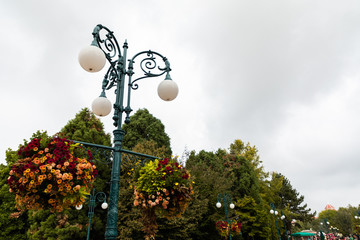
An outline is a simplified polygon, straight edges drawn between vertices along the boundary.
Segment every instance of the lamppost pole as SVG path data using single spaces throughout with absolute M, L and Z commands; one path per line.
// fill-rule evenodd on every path
M 288 240 L 289 240 L 288 232 L 287 231 L 285 217 L 286 219 L 285 214 L 284 216 L 282 209 L 281 211 L 281 218 L 283 221 L 284 226 L 287 239 Z
M 88 200 L 89 201 L 88 208 L 88 213 L 89 221 L 87 235 L 87 240 L 89 240 L 90 236 L 91 222 L 94 215 L 95 205 L 96 207 L 96 201 L 101 202 L 102 202 L 101 208 L 105 209 L 109 206 L 108 205 L 106 202 L 106 194 L 103 192 L 99 192 L 95 194 L 95 189 L 93 189 L 93 193 L 87 196 L 89 197 L 85 200 Z M 78 206 L 76 206 L 77 211 L 82 209 L 82 205 Z
M 276 215 L 278 215 L 278 211 L 276 209 L 274 204 L 272 203 L 270 203 L 270 207 L 271 207 L 270 213 L 274 215 L 274 217 L 275 221 L 278 234 L 279 240 L 281 240 L 280 230 L 279 229 L 277 221 Z
M 328 220 L 327 219 L 326 217 L 324 220 L 323 218 L 323 222 L 320 222 L 321 226 L 324 226 L 326 230 L 325 235 L 329 233 L 329 224 L 330 224 Z M 325 238 L 324 237 L 321 230 L 321 236 L 322 234 L 321 239 Z
M 231 233 L 231 228 L 229 220 L 228 211 L 228 206 L 232 209 L 234 209 L 235 205 L 232 203 L 232 199 L 230 195 L 228 194 L 222 193 L 224 194 L 218 194 L 217 197 L 217 201 L 216 206 L 217 208 L 221 208 L 222 205 L 221 202 L 223 203 L 226 217 L 226 219 L 229 231 L 229 240 L 232 240 Z
M 92 102 L 92 111 L 99 116 L 105 116 L 110 113 L 112 106 L 111 102 L 106 97 L 105 91 L 115 87 L 116 100 L 113 106 L 114 110 L 113 120 L 116 128 L 113 132 L 114 137 L 113 158 L 110 186 L 109 206 L 105 236 L 106 240 L 116 239 L 118 235 L 117 228 L 120 176 L 122 148 L 122 142 L 126 132 L 122 129 L 123 113 L 125 113 L 125 124 L 130 122 L 130 114 L 132 110 L 130 104 L 131 90 L 139 89 L 137 81 L 145 78 L 156 77 L 166 74 L 165 80 L 160 83 L 158 87 L 158 93 L 159 97 L 166 101 L 170 101 L 176 98 L 178 91 L 176 83 L 172 81 L 169 72 L 171 71 L 169 62 L 167 58 L 156 52 L 150 50 L 137 53 L 131 59 L 127 60 L 127 56 L 128 44 L 126 40 L 123 45 L 123 55 L 121 52 L 118 42 L 112 32 L 106 27 L 99 24 L 93 29 L 93 40 L 91 45 L 83 49 L 79 54 L 79 60 L 80 64 L 86 71 L 93 72 L 97 72 L 101 70 L 107 61 L 110 65 L 104 77 L 102 84 L 102 91 L 99 97 Z M 133 80 L 135 58 L 139 63 L 139 67 L 144 75 Z M 127 106 L 124 105 L 124 95 L 126 76 L 128 77 Z M 163 60 L 165 66 L 162 67 L 158 66 L 157 57 Z M 128 68 L 126 64 L 128 60 L 129 63 Z
M 360 219 L 360 211 L 355 211 L 355 219 L 358 220 Z M 360 226 L 360 225 L 358 225 L 355 223 L 355 228 L 357 235 L 355 235 L 359 238 L 358 226 L 359 226 Z

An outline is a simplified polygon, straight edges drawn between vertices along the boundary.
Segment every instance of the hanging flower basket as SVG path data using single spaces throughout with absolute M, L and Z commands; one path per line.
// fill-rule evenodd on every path
M 143 213 L 145 231 L 148 235 L 149 239 L 154 238 L 157 229 L 156 218 L 156 214 L 169 219 L 176 217 L 180 217 L 183 214 L 192 198 L 192 183 L 190 179 L 190 175 L 186 169 L 176 162 L 168 159 L 162 160 L 155 160 L 147 163 L 136 172 L 135 175 L 134 206 L 142 209 Z
M 230 224 L 231 235 L 233 236 L 242 234 L 241 233 L 241 223 L 236 221 L 237 220 L 230 220 L 230 221 L 229 225 L 227 221 L 218 221 L 216 224 L 216 228 L 219 233 L 222 237 L 226 237 L 229 236 L 229 226 Z
M 31 142 L 21 147 L 18 151 L 19 160 L 14 163 L 9 174 L 8 183 L 10 187 L 10 192 L 16 193 L 16 206 L 20 213 L 27 210 L 49 209 L 54 212 L 59 212 L 70 207 L 82 204 L 85 200 L 85 196 L 89 194 L 97 173 L 96 167 L 92 161 L 92 157 L 90 152 L 83 149 L 80 144 L 76 144 L 70 140 L 56 137 L 51 138 L 41 139 L 36 138 L 32 139 Z

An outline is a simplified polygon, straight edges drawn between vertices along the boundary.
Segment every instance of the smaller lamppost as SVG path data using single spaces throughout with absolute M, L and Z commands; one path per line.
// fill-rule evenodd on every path
M 236 206 L 232 203 L 232 199 L 230 195 L 224 193 L 222 194 L 218 194 L 217 197 L 217 201 L 216 206 L 217 208 L 221 208 L 222 205 L 221 202 L 223 203 L 226 217 L 226 219 L 229 231 L 229 239 L 231 240 L 231 229 L 228 214 L 228 206 L 232 209 L 236 208 L 234 207 Z
M 279 240 L 281 240 L 280 230 L 279 229 L 276 216 L 278 215 L 278 211 L 276 209 L 274 204 L 272 203 L 270 203 L 271 211 L 270 209 L 270 214 L 273 214 L 274 216 L 275 221 L 278 234 Z
M 103 210 L 104 209 L 107 209 L 108 205 L 106 201 L 106 194 L 103 192 L 99 192 L 95 194 L 95 189 L 93 189 L 93 193 L 87 196 L 87 198 L 85 201 L 85 202 L 89 201 L 88 206 L 88 213 L 89 221 L 87 235 L 87 240 L 89 240 L 90 236 L 90 231 L 92 218 L 94 215 L 94 211 L 96 204 L 96 202 L 102 202 L 101 206 Z M 79 205 L 81 206 L 76 206 L 77 211 L 78 210 L 81 210 L 83 206 L 84 205 Z
M 284 216 L 282 209 L 281 212 L 281 217 L 280 217 L 282 221 L 283 219 L 283 222 L 284 226 L 287 239 L 288 240 L 289 240 L 289 237 L 287 231 L 285 217 L 286 219 L 285 214 Z
M 324 226 L 326 231 L 324 231 L 326 235 L 329 231 L 329 227 L 330 223 L 326 218 L 322 220 L 324 221 L 323 222 L 320 222 L 320 224 L 323 228 Z M 325 239 L 323 235 L 323 231 L 320 232 L 321 238 L 321 239 Z
M 355 227 L 357 235 L 356 235 L 359 239 L 359 233 L 360 225 L 355 224 Z M 356 220 L 360 220 L 360 211 L 355 211 L 355 218 Z

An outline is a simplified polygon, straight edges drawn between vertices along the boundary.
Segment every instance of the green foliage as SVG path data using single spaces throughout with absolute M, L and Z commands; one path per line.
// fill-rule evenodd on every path
M 156 170 L 158 166 L 159 162 L 158 160 L 154 160 L 147 163 L 140 169 L 139 173 L 139 177 L 137 180 L 137 190 L 146 192 L 150 194 L 151 193 L 161 192 L 165 185 L 165 181 L 161 178 L 163 177 L 163 173 L 159 171 Z
M 69 139 L 81 141 L 103 145 L 107 146 L 111 146 L 110 134 L 104 132 L 104 127 L 102 122 L 91 112 L 87 108 L 83 108 L 78 114 L 76 114 L 75 118 L 71 120 L 62 128 L 60 132 L 60 136 Z
M 0 210 L 1 208 L 0 215 L 0 239 L 20 239 L 18 240 L 26 239 L 26 232 L 29 226 L 27 214 L 24 214 L 18 218 L 10 218 L 10 214 L 16 212 L 15 203 L 15 195 L 9 192 L 9 186 L 7 183 L 7 179 L 9 175 L 10 165 L 5 166 L 5 165 L 0 164 Z M 6 158 L 8 162 L 13 162 L 16 157 L 16 152 L 12 151 L 9 149 L 6 153 Z
M 327 219 L 327 220 L 332 222 L 334 218 L 337 213 L 337 211 L 333 210 L 324 210 L 320 212 L 318 218 L 321 219 Z
M 354 217 L 353 215 L 354 211 L 351 207 L 349 208 L 344 208 L 342 207 L 337 210 L 335 215 L 333 216 L 331 224 L 332 226 L 336 226 L 343 235 L 350 235 L 352 232 L 353 234 L 354 229 L 353 225 Z
M 255 199 L 249 196 L 245 196 L 236 202 L 236 206 L 237 208 L 236 213 L 238 220 L 242 222 L 242 228 L 243 238 L 248 239 L 268 239 L 268 236 L 270 236 L 271 229 L 268 223 L 271 220 L 268 218 L 272 217 L 268 214 L 267 208 L 261 204 L 256 203 Z
M 170 140 L 169 136 L 165 132 L 165 128 L 163 124 L 162 124 L 160 120 L 151 115 L 147 109 L 139 109 L 135 114 L 130 117 L 130 124 L 123 124 L 123 129 L 126 133 L 123 140 L 123 147 L 129 149 L 133 149 L 137 144 L 142 142 L 151 140 L 155 141 L 158 147 L 166 146 L 167 151 L 167 155 L 171 156 Z

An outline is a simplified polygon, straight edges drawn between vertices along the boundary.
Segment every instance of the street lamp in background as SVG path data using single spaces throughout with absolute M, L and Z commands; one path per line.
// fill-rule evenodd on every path
M 278 234 L 279 240 L 281 240 L 280 230 L 279 229 L 277 221 L 277 217 L 276 216 L 278 215 L 278 211 L 276 209 L 274 204 L 272 203 L 270 203 L 270 209 L 271 207 L 270 212 L 270 214 L 273 214 L 274 216 L 275 221 Z
M 355 223 L 355 227 L 357 235 L 358 239 L 359 237 L 359 233 L 360 225 Z M 354 216 L 356 220 L 360 220 L 360 211 L 355 211 L 355 216 Z
M 229 231 L 229 239 L 231 240 L 231 229 L 228 214 L 228 207 L 229 207 L 234 210 L 235 206 L 232 202 L 232 199 L 230 195 L 224 193 L 222 194 L 218 194 L 217 197 L 217 201 L 216 206 L 217 208 L 221 208 L 222 204 L 221 204 L 222 202 L 224 207 L 226 218 L 226 219 Z
M 320 225 L 325 228 L 326 231 L 325 232 L 326 235 L 329 231 L 329 227 L 330 223 L 326 218 L 322 220 L 324 221 L 319 223 L 321 224 Z M 323 231 L 321 231 L 320 234 L 321 239 L 325 239 L 325 237 L 323 235 Z
M 79 52 L 79 63 L 87 72 L 99 72 L 105 65 L 106 61 L 110 64 L 102 82 L 102 90 L 100 96 L 93 101 L 92 106 L 92 111 L 99 116 L 105 116 L 110 113 L 113 106 L 114 110 L 113 120 L 116 128 L 113 132 L 114 138 L 112 171 L 111 175 L 109 203 L 105 239 L 116 239 L 118 235 L 117 228 L 118 210 L 119 190 L 120 174 L 121 156 L 122 152 L 127 152 L 122 147 L 122 143 L 125 133 L 122 129 L 123 113 L 126 114 L 124 122 L 129 124 L 132 110 L 130 106 L 131 90 L 138 90 L 138 80 L 165 75 L 165 79 L 159 85 L 157 90 L 160 98 L 166 101 L 170 101 L 176 98 L 178 91 L 178 86 L 171 78 L 169 72 L 171 71 L 170 64 L 167 58 L 160 54 L 151 50 L 139 52 L 129 59 L 127 59 L 127 54 L 128 44 L 126 40 L 123 45 L 123 53 L 112 31 L 100 24 L 93 29 L 93 40 L 90 46 L 86 47 Z M 105 91 L 115 87 L 116 100 L 113 105 L 106 97 Z M 138 62 L 139 72 L 144 73 L 133 80 L 135 59 Z M 162 60 L 162 67 L 158 63 L 158 59 Z M 126 106 L 124 100 L 125 93 L 127 96 Z M 127 84 L 125 85 L 126 78 L 127 76 Z M 126 85 L 128 90 L 125 92 Z
M 284 226 L 287 239 L 288 240 L 289 240 L 289 237 L 287 231 L 285 217 L 286 219 L 285 214 L 284 216 L 282 209 L 281 212 L 281 217 L 280 217 L 282 221 L 283 219 L 283 222 Z
M 89 220 L 87 236 L 87 240 L 89 240 L 90 236 L 91 222 L 94 215 L 95 205 L 96 207 L 96 202 L 102 202 L 101 206 L 103 210 L 104 209 L 107 209 L 108 205 L 106 201 L 106 194 L 103 192 L 99 192 L 95 194 L 95 189 L 93 189 L 93 193 L 89 195 L 88 196 L 86 200 L 87 201 L 89 201 L 88 208 L 88 214 Z M 77 211 L 78 210 L 81 210 L 83 206 L 84 205 L 78 205 L 80 206 L 76 206 Z

